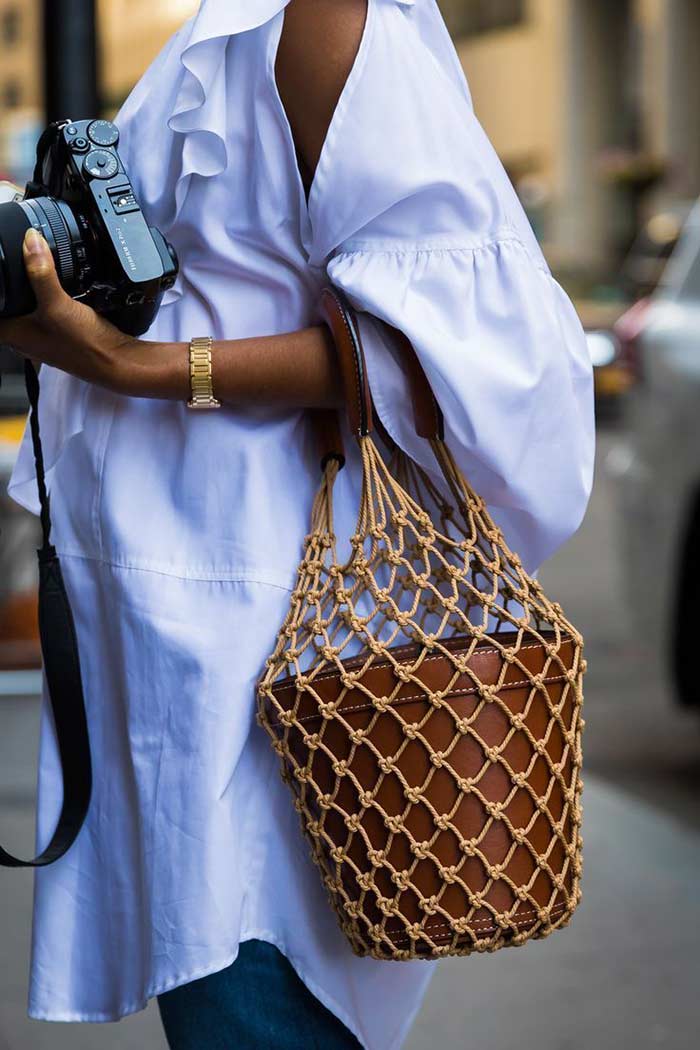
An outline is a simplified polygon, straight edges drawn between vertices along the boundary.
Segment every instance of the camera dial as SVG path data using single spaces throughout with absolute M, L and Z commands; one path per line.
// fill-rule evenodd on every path
M 85 158 L 83 164 L 84 169 L 91 177 L 99 179 L 111 179 L 119 170 L 117 156 L 107 150 L 92 150 Z
M 116 145 L 119 139 L 119 132 L 115 124 L 106 120 L 95 120 L 88 127 L 87 132 L 90 139 L 93 143 L 99 146 L 107 147 Z

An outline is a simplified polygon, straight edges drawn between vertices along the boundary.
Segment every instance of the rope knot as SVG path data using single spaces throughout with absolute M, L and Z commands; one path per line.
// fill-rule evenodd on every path
M 430 856 L 431 853 L 430 842 L 413 842 L 410 848 L 413 855 L 420 859 L 425 859 Z

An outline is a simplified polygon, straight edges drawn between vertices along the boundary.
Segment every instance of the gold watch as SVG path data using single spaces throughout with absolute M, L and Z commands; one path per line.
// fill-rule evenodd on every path
M 190 373 L 192 397 L 187 403 L 188 408 L 220 408 L 222 403 L 213 396 L 212 377 L 212 357 L 211 350 L 213 341 L 211 337 L 198 337 L 191 340 L 189 349 L 190 361 Z

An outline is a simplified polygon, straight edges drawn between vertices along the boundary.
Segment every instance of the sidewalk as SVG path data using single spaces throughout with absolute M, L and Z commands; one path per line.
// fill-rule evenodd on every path
M 486 956 L 444 962 L 405 1050 L 598 1050 L 689 1050 L 696 1045 L 700 1016 L 700 967 L 697 944 L 700 933 L 700 833 L 588 775 L 584 786 L 584 898 L 569 927 L 540 942 Z
M 405 1050 L 640 1050 L 662 1047 L 668 1050 L 691 1050 L 699 1023 L 697 938 L 700 931 L 700 896 L 697 891 L 700 866 L 700 832 L 588 775 L 584 792 L 585 869 L 583 902 L 570 927 L 541 942 L 487 956 L 445 961 L 438 972 Z M 49 1024 L 27 1020 L 25 1012 L 31 885 L 28 872 L 2 871 L 3 927 L 0 943 L 0 1050 L 166 1050 L 155 1006 L 117 1024 L 95 1025 Z M 0 822 L 3 838 L 14 843 L 27 842 L 31 811 L 25 800 L 0 799 Z

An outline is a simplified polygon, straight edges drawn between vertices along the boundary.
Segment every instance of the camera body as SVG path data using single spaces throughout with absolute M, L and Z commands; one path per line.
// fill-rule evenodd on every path
M 86 303 L 129 335 L 141 335 L 149 328 L 159 308 L 165 290 L 174 284 L 178 271 L 177 255 L 159 231 L 147 224 L 117 150 L 120 132 L 111 121 L 100 120 L 62 121 L 49 126 L 39 140 L 34 178 L 27 185 L 23 198 L 0 205 L 0 317 L 14 317 L 30 313 L 37 305 L 23 265 L 22 244 L 26 229 L 32 226 L 42 233 L 50 245 L 61 284 L 70 296 Z

